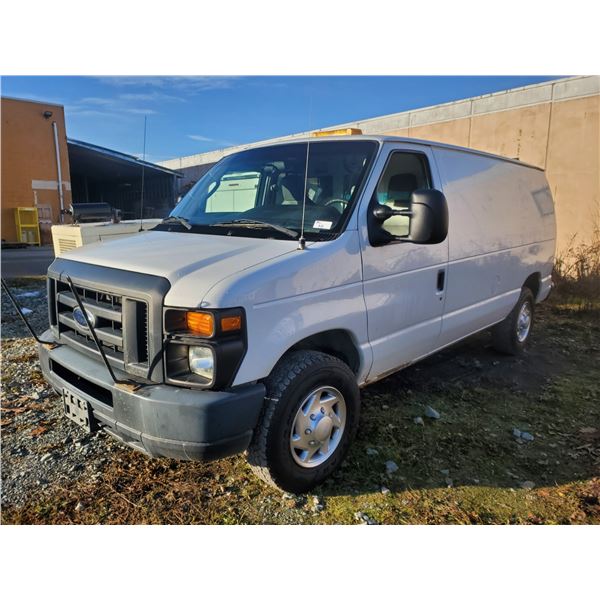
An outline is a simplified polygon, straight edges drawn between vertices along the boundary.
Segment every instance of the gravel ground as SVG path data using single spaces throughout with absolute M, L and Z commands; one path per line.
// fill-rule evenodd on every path
M 41 278 L 9 280 L 8 284 L 12 294 L 17 300 L 26 314 L 28 320 L 38 335 L 48 328 L 47 296 L 45 279 Z M 4 290 L 2 290 L 2 314 L 1 319 L 3 340 L 29 338 L 29 333 L 16 312 Z
M 2 469 L 2 504 L 17 506 L 56 483 L 68 486 L 81 476 L 96 478 L 109 453 L 118 445 L 105 434 L 88 434 L 64 417 L 59 396 L 43 380 L 38 361 L 35 341 L 29 337 L 24 325 L 15 313 L 7 296 L 3 292 L 2 331 L 2 443 L 1 447 Z M 38 334 L 48 327 L 45 283 L 41 280 L 19 280 L 17 286 L 10 286 L 22 307 L 33 311 L 26 316 Z
M 207 464 L 148 458 L 116 442 L 102 431 L 89 436 L 64 416 L 60 398 L 42 379 L 35 345 L 3 293 L 2 324 L 1 500 L 2 523 L 409 523 L 600 523 L 600 413 L 598 373 L 600 327 L 596 312 L 583 313 L 554 305 L 540 308 L 531 350 L 522 358 L 502 357 L 490 350 L 487 334 L 481 334 L 364 390 L 360 431 L 341 470 L 312 494 L 298 497 L 271 490 L 252 475 L 242 455 Z M 39 334 L 47 328 L 45 283 L 43 279 L 11 280 L 10 284 Z

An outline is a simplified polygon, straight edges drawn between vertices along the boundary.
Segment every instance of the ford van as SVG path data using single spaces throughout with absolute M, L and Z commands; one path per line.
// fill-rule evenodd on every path
M 514 160 L 439 143 L 392 137 L 359 135 L 311 138 L 264 145 L 227 156 L 207 171 L 161 224 L 136 236 L 82 247 L 60 255 L 48 269 L 49 327 L 38 350 L 44 376 L 60 394 L 67 415 L 88 430 L 100 429 L 149 456 L 206 461 L 244 452 L 255 473 L 270 484 L 295 493 L 305 492 L 326 479 L 342 462 L 360 422 L 360 389 L 481 330 L 491 329 L 494 346 L 503 353 L 522 353 L 531 335 L 536 304 L 549 296 L 555 248 L 555 217 L 552 197 L 543 171 Z

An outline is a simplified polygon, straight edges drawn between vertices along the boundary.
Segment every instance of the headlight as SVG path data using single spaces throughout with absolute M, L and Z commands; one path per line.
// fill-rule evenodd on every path
M 247 349 L 245 313 L 242 307 L 223 309 L 200 310 L 192 309 L 167 307 L 164 312 L 164 373 L 166 383 L 194 388 L 224 389 L 232 385 Z
M 208 382 L 212 382 L 214 375 L 214 355 L 212 349 L 206 346 L 190 346 L 188 352 L 189 369 L 193 373 L 208 380 Z

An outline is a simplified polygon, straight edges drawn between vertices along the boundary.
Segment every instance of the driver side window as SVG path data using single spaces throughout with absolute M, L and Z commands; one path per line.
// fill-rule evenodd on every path
M 376 189 L 376 198 L 379 203 L 387 205 L 396 210 L 406 209 L 410 208 L 410 199 L 412 192 L 418 189 L 431 188 L 427 159 L 424 154 L 402 151 L 392 152 Z M 395 236 L 407 236 L 409 232 L 409 216 L 395 215 L 385 221 L 383 228 L 389 233 Z

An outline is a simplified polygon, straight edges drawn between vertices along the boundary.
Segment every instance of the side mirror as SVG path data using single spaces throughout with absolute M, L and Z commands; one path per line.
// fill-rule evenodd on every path
M 432 189 L 421 189 L 413 192 L 410 199 L 410 205 L 408 209 L 396 210 L 387 205 L 383 205 L 376 202 L 369 211 L 368 218 L 369 237 L 372 245 L 383 245 L 393 241 L 408 242 L 419 244 L 435 244 L 440 243 L 446 239 L 448 231 L 448 210 L 446 198 L 442 192 Z M 405 236 L 393 236 L 382 227 L 383 223 L 393 216 L 405 216 L 409 218 L 409 234 Z

